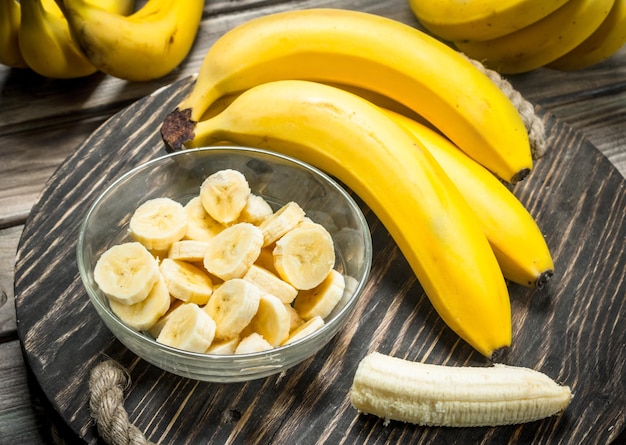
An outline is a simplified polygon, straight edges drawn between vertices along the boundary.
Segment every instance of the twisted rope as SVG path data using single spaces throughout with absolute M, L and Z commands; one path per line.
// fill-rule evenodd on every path
M 92 370 L 89 381 L 90 402 L 89 403 L 92 415 L 96 423 L 98 432 L 106 444 L 111 445 L 154 445 L 144 437 L 140 430 L 129 422 L 128 415 L 123 406 L 124 398 L 124 391 L 130 383 L 130 378 L 126 370 L 113 360 L 107 360 L 100 363 Z

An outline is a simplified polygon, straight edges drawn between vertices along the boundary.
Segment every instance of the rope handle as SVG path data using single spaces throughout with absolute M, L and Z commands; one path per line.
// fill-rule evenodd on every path
M 129 421 L 128 415 L 123 406 L 124 398 L 124 391 L 130 384 L 130 377 L 127 371 L 118 363 L 109 359 L 95 366 L 91 373 L 89 381 L 90 403 L 90 409 L 99 434 L 107 445 L 155 445 L 147 440 L 141 431 Z M 547 147 L 543 120 L 535 113 L 534 106 L 528 101 L 505 79 L 497 72 L 487 68 L 481 63 L 465 56 L 469 61 L 501 89 L 517 109 L 527 130 L 533 159 L 538 159 L 544 155 Z

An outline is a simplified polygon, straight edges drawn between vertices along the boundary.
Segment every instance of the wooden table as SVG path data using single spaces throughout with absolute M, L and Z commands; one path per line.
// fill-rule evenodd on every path
M 17 335 L 13 285 L 15 256 L 21 234 L 31 207 L 37 202 L 38 195 L 57 167 L 96 129 L 117 112 L 158 89 L 197 72 L 207 49 L 222 33 L 239 23 L 254 17 L 281 10 L 326 6 L 344 7 L 372 12 L 418 26 L 405 0 L 348 2 L 243 0 L 207 2 L 201 29 L 191 54 L 177 70 L 164 78 L 148 83 L 129 83 L 99 74 L 76 80 L 47 80 L 26 70 L 12 70 L 0 66 L 0 444 L 35 443 L 73 443 L 77 438 L 57 413 L 52 410 L 24 361 L 20 341 Z M 531 73 L 508 77 L 515 87 L 527 98 L 582 134 L 606 156 L 622 175 L 626 177 L 626 46 L 609 60 L 582 71 L 570 73 L 541 69 Z M 625 425 L 621 423 L 621 438 Z

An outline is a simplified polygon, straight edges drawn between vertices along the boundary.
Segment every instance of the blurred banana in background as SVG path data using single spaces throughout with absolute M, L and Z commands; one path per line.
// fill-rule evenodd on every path
M 608 58 L 622 47 L 626 41 L 626 0 L 498 0 L 458 2 L 450 0 L 408 0 L 413 12 L 422 25 L 435 36 L 490 68 L 504 74 L 524 73 L 542 67 L 571 71 L 585 68 Z
M 45 77 L 62 79 L 84 77 L 99 71 L 128 81 L 144 81 L 162 77 L 177 67 L 188 54 L 197 34 L 204 6 L 204 0 L 149 0 L 136 10 L 135 0 L 0 0 L 0 63 L 14 68 L 28 68 Z
M 10 67 L 23 68 L 27 66 L 22 56 L 19 46 L 19 41 L 18 37 L 21 19 L 21 4 L 16 0 L 0 0 L 0 64 L 6 65 Z

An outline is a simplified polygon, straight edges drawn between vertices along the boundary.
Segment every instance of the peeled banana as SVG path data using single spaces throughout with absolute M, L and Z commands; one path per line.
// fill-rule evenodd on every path
M 500 0 L 470 1 L 460 2 L 456 0 L 408 0 L 412 10 L 422 25 L 434 34 L 448 41 L 480 41 L 494 39 L 518 30 L 538 21 L 565 4 L 569 0 Z
M 601 24 L 608 15 L 615 0 L 570 0 L 562 6 L 542 19 L 519 30 L 491 40 L 477 42 L 457 41 L 453 44 L 461 51 L 471 58 L 479 60 L 487 66 L 501 73 L 520 73 L 530 71 L 550 63 L 561 57 L 585 41 Z
M 551 255 L 543 235 L 533 217 L 511 191 L 506 187 L 493 175 L 458 149 L 454 144 L 440 134 L 418 122 L 409 118 L 387 110 L 389 116 L 412 133 L 433 156 L 456 186 L 477 216 L 506 278 L 524 286 L 541 288 L 553 274 L 554 266 Z
M 533 167 L 527 133 L 517 110 L 501 90 L 479 70 L 457 52 L 421 31 L 396 21 L 367 13 L 337 9 L 310 9 L 277 13 L 251 20 L 229 31 L 216 41 L 206 55 L 193 90 L 166 119 L 161 129 L 165 143 L 170 150 L 180 149 L 185 142 L 192 139 L 195 124 L 218 98 L 270 81 L 293 79 L 303 79 L 352 85 L 387 96 L 417 112 L 448 136 L 464 151 L 506 181 L 515 182 L 526 176 Z
M 169 73 L 182 62 L 190 50 L 198 30 L 204 6 L 204 0 L 148 0 L 139 10 L 128 16 L 104 10 L 84 0 L 59 0 L 62 6 L 74 38 L 79 44 L 92 65 L 101 71 L 116 77 L 132 81 L 144 81 L 159 78 Z
M 337 177 L 365 201 L 389 231 L 410 264 L 435 308 L 448 325 L 481 353 L 489 357 L 497 349 L 508 346 L 511 340 L 511 321 L 509 297 L 502 273 L 477 219 L 445 173 L 431 156 L 413 137 L 370 102 L 340 89 L 310 81 L 285 80 L 261 84 L 242 93 L 224 111 L 195 125 L 195 137 L 189 146 L 201 146 L 225 140 L 244 145 L 260 147 L 283 153 L 309 163 Z
M 496 364 L 492 367 L 455 367 L 418 363 L 374 352 L 362 359 L 355 374 L 350 394 L 351 403 L 360 413 L 376 415 L 388 421 L 394 420 L 429 426 L 464 427 L 509 425 L 534 421 L 557 414 L 569 406 L 572 396 L 570 387 L 560 385 L 543 373 L 527 368 Z

